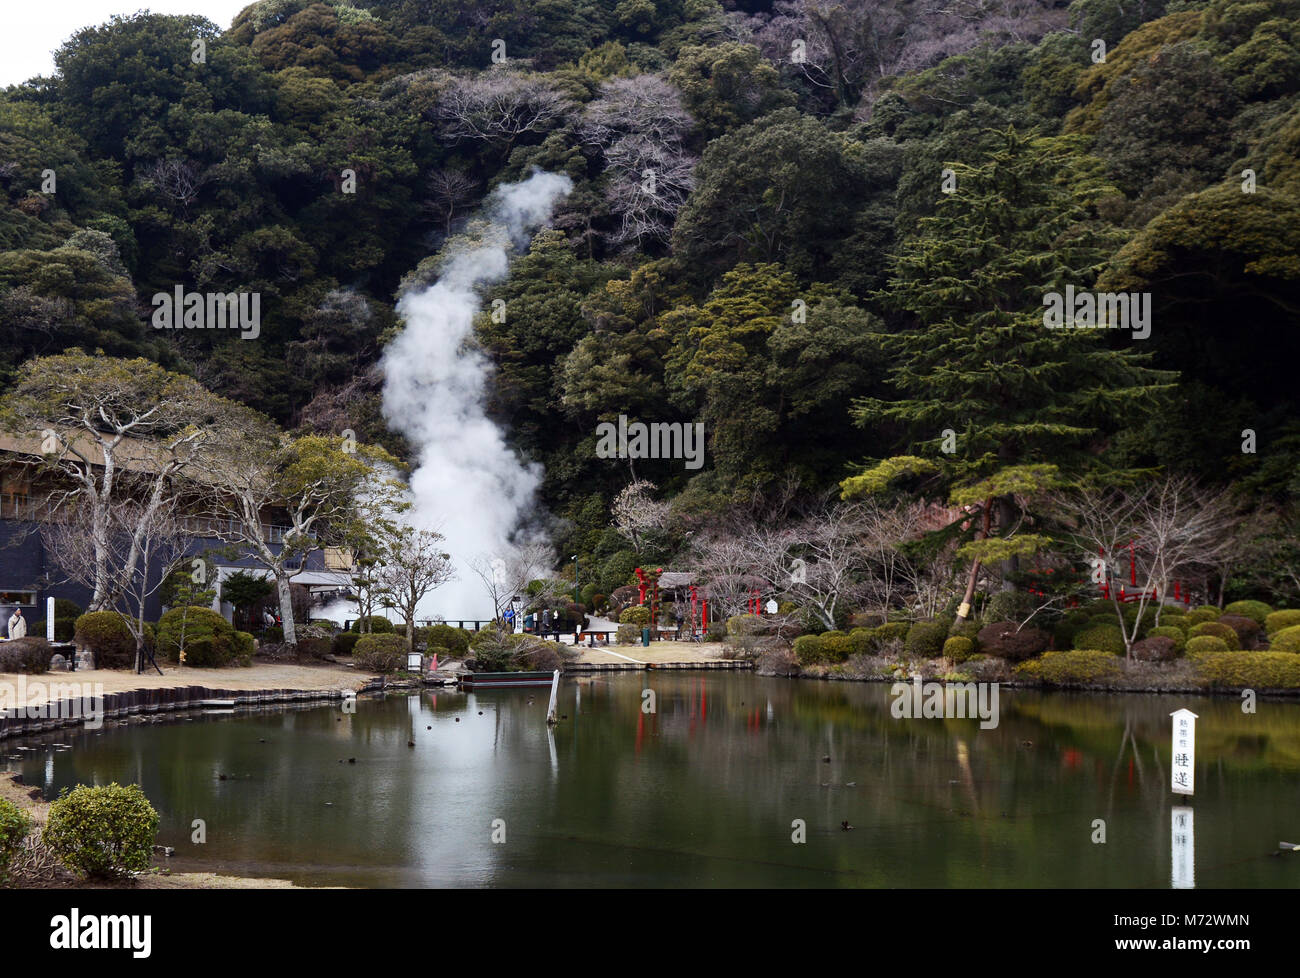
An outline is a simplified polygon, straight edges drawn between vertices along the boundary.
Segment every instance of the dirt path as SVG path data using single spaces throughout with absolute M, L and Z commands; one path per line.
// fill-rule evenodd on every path
M 654 642 L 648 648 L 637 645 L 613 645 L 595 648 L 580 647 L 581 654 L 578 661 L 588 663 L 627 662 L 650 663 L 716 661 L 721 657 L 722 643 Z
M 47 701 L 51 683 L 64 687 L 73 684 L 101 685 L 104 694 L 135 690 L 195 686 L 241 690 L 282 689 L 318 690 L 362 688 L 369 676 L 355 670 L 330 663 L 307 664 L 256 663 L 247 668 L 208 669 L 162 664 L 164 676 L 153 671 L 140 675 L 127 671 L 101 669 L 71 672 L 58 672 L 32 676 L 0 673 L 0 701 L 6 707 L 34 705 Z

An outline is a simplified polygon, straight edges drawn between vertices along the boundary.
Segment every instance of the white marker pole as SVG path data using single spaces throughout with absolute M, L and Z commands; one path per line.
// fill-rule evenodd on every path
M 549 725 L 557 723 L 557 712 L 558 684 L 560 676 L 560 672 L 557 668 L 553 673 L 553 678 L 549 703 L 546 721 Z
M 46 628 L 46 635 L 47 641 L 52 642 L 55 640 L 55 625 L 54 621 L 55 609 L 55 598 L 50 595 L 47 599 Z
M 1173 719 L 1172 744 L 1171 788 L 1174 793 L 1191 796 L 1194 792 L 1194 776 L 1195 726 L 1197 715 L 1188 709 L 1184 708 L 1170 714 Z
M 1194 860 L 1194 814 L 1191 806 L 1176 806 L 1171 809 L 1171 887 L 1175 889 L 1195 889 Z

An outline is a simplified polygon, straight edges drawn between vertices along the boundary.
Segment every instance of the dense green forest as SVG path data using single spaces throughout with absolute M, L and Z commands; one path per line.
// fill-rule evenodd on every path
M 335 435 L 345 428 L 403 455 L 380 412 L 382 349 L 400 328 L 394 303 L 495 187 L 544 168 L 574 181 L 555 218 L 482 300 L 506 300 L 505 322 L 481 315 L 477 338 L 495 365 L 490 410 L 520 454 L 545 466 L 542 494 L 562 554 L 578 554 L 588 593 L 624 586 L 637 563 L 671 560 L 695 522 L 740 508 L 780 513 L 781 505 L 896 475 L 923 482 L 927 473 L 880 460 L 947 458 L 946 488 L 1046 463 L 1073 477 L 1162 471 L 1236 489 L 1294 529 L 1300 494 L 1300 318 L 1300 0 L 1074 0 L 791 0 L 773 5 L 747 0 L 264 0 L 246 8 L 226 31 L 202 18 L 140 14 L 81 30 L 56 53 L 56 73 L 0 92 L 0 316 L 8 386 L 29 359 L 73 347 L 152 359 L 299 430 Z M 224 332 L 155 332 L 148 297 L 180 283 L 188 289 L 260 292 L 263 326 L 255 343 Z M 709 450 L 702 470 L 671 461 L 615 462 L 596 455 L 597 424 L 619 418 L 704 423 Z M 1043 331 L 1043 296 L 1067 289 L 1150 294 L 1150 336 L 1123 330 Z M 636 477 L 681 514 L 673 532 L 631 542 L 609 525 L 611 502 Z M 938 454 L 945 429 L 957 435 L 957 453 Z M 981 490 L 991 498 L 1015 492 L 997 481 Z M 1285 547 L 1268 558 L 1279 567 L 1298 555 Z

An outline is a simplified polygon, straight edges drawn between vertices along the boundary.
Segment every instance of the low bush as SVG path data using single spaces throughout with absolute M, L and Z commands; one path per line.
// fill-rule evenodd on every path
M 1191 656 L 1200 653 L 1229 651 L 1227 644 L 1221 638 L 1211 635 L 1203 635 L 1188 639 L 1185 649 L 1187 655 Z
M 333 636 L 331 643 L 331 650 L 334 655 L 343 656 L 348 656 L 352 654 L 354 647 L 361 637 L 360 635 L 350 632 L 341 632 Z
M 1188 633 L 1189 640 L 1207 635 L 1220 638 L 1229 650 L 1237 650 L 1241 648 L 1241 643 L 1236 632 L 1227 625 L 1217 620 L 1201 622 L 1192 626 Z
M 29 636 L 0 643 L 0 673 L 14 673 L 37 674 L 48 672 L 51 659 L 54 652 L 45 638 Z
M 935 621 L 920 621 L 910 627 L 904 640 L 905 651 L 910 656 L 929 659 L 937 657 L 942 654 L 949 627 L 947 623 Z
M 1165 636 L 1149 635 L 1133 644 L 1133 654 L 1134 658 L 1141 661 L 1162 662 L 1171 661 L 1177 657 L 1179 650 L 1179 644 L 1175 639 Z
M 1270 636 L 1270 651 L 1300 653 L 1300 626 L 1292 626 L 1283 629 Z
M 760 616 L 749 614 L 728 617 L 726 624 L 727 634 L 732 637 L 759 635 L 769 630 L 767 624 Z
M 1117 624 L 1094 624 L 1074 635 L 1073 645 L 1077 648 L 1104 651 L 1116 655 L 1123 655 L 1126 650 L 1123 634 Z
M 253 657 L 256 651 L 256 641 L 254 636 L 250 633 L 242 631 L 233 631 L 232 642 L 234 649 L 234 657 L 240 666 L 251 666 Z
M 823 661 L 822 635 L 801 635 L 794 640 L 793 647 L 795 655 L 799 664 L 804 666 L 816 664 Z
M 1180 653 L 1185 649 L 1187 637 L 1183 629 L 1169 625 L 1162 625 L 1152 629 L 1148 634 L 1147 639 L 1159 637 L 1168 638 L 1174 642 L 1176 649 L 1176 653 Z
M 395 625 L 384 616 L 372 615 L 353 621 L 350 627 L 351 632 L 362 634 L 362 621 L 368 622 L 368 633 L 375 634 L 395 634 Z
M 157 645 L 159 653 L 173 661 L 179 661 L 179 653 L 184 649 L 186 656 L 186 664 L 195 667 L 222 667 L 236 660 L 238 655 L 238 644 L 233 626 L 220 614 L 206 607 L 192 606 L 171 609 L 163 615 L 158 624 Z
M 875 649 L 875 629 L 871 627 L 856 627 L 850 632 L 848 637 L 852 655 L 869 655 Z
M 636 643 L 640 640 L 641 634 L 641 630 L 639 626 L 629 623 L 618 625 L 615 638 L 617 644 L 624 645 L 631 645 Z
M 1265 689 L 1289 689 L 1300 688 L 1300 654 L 1271 651 L 1221 651 L 1200 653 L 1192 661 L 1197 675 L 1201 682 L 1210 687 Z
M 1300 610 L 1292 609 L 1285 609 L 1276 611 L 1267 616 L 1265 622 L 1266 633 L 1270 636 L 1277 632 L 1289 627 L 1300 626 Z
M 74 641 L 77 647 L 91 651 L 97 668 L 118 669 L 134 667 L 136 652 L 136 643 L 127 626 L 116 612 L 110 611 L 87 612 L 77 618 L 74 627 Z
M 262 635 L 263 640 L 269 643 L 282 643 L 284 639 L 284 632 L 281 626 L 276 625 L 263 628 Z
M 1262 625 L 1253 619 L 1245 616 L 1229 614 L 1225 612 L 1214 624 L 1227 627 L 1233 630 L 1238 638 L 1239 648 L 1248 649 L 1252 647 L 1255 641 L 1262 633 Z
M 393 672 L 405 666 L 406 658 L 406 644 L 403 638 L 391 633 L 378 634 L 374 633 L 360 636 L 353 649 L 353 662 L 361 669 L 385 674 Z
M 651 614 L 650 609 L 642 605 L 635 605 L 624 609 L 620 614 L 619 619 L 619 624 L 631 624 L 639 626 L 645 626 L 650 624 Z
M 982 614 L 987 619 L 997 621 L 1013 621 L 1018 624 L 1028 618 L 1038 606 L 1036 597 L 1023 590 L 1005 590 L 997 592 L 987 599 Z
M 955 619 L 949 629 L 948 635 L 954 637 L 964 637 L 970 639 L 972 643 L 976 643 L 980 625 L 978 621 L 972 618 L 967 618 L 963 619 Z
M 1160 627 L 1175 627 L 1182 631 L 1185 637 L 1191 625 L 1186 615 L 1166 612 L 1161 614 L 1160 621 Z
M 1222 613 L 1218 607 L 1210 605 L 1203 605 L 1186 613 L 1189 624 L 1193 626 L 1202 623 L 1216 621 Z
M 1015 670 L 1018 677 L 1054 686 L 1093 685 L 1118 677 L 1122 672 L 1120 658 L 1104 650 L 1069 650 L 1046 652 L 1039 658 L 1022 663 Z
M 850 636 L 839 630 L 832 630 L 823 633 L 818 637 L 821 639 L 822 661 L 833 664 L 844 662 L 853 652 Z
M 942 650 L 942 655 L 956 663 L 962 663 L 974 656 L 974 644 L 969 638 L 962 636 L 950 636 L 944 643 Z
M 1256 600 L 1242 600 L 1229 603 L 1223 610 L 1223 615 L 1231 615 L 1245 617 L 1255 621 L 1258 625 L 1263 626 L 1268 616 L 1274 611 L 1267 603 Z
M 446 649 L 448 654 L 454 657 L 464 655 L 468 652 L 470 645 L 471 632 L 443 623 L 439 623 L 419 629 L 417 637 L 428 646 L 440 646 Z
M 112 784 L 94 787 L 79 785 L 70 792 L 65 790 L 51 806 L 48 821 L 43 833 L 43 842 L 71 869 L 90 878 L 110 878 L 147 870 L 159 824 L 159 816 L 138 785 Z
M 9 879 L 8 868 L 13 858 L 19 851 L 32 826 L 31 818 L 18 806 L 6 799 L 0 797 L 0 886 L 6 885 Z
M 706 631 L 706 641 L 716 643 L 724 641 L 726 637 L 725 626 L 722 622 L 711 622 Z
M 978 634 L 978 646 L 981 652 L 1013 662 L 1019 662 L 1043 652 L 1049 645 L 1051 636 L 1046 631 L 1028 626 L 1017 629 L 1017 623 L 1008 621 L 990 623 L 981 628 Z
M 875 646 L 880 647 L 892 641 L 904 642 L 911 627 L 910 622 L 900 621 L 892 621 L 878 627 L 874 630 Z

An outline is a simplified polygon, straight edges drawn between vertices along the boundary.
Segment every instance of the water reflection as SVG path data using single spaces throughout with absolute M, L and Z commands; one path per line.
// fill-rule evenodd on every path
M 678 886 L 1165 887 L 1179 884 L 1174 816 L 1180 800 L 1168 793 L 1169 711 L 1188 704 L 1198 711 L 1197 886 L 1297 887 L 1300 874 L 1288 860 L 1265 858 L 1280 839 L 1295 837 L 1300 787 L 1300 705 L 1262 701 L 1255 715 L 1242 714 L 1233 700 L 1045 694 L 1003 690 L 999 727 L 986 730 L 975 720 L 894 720 L 887 685 L 796 682 L 735 674 L 653 674 L 582 678 L 561 684 L 559 712 L 569 719 L 548 730 L 545 697 L 527 689 L 432 693 L 358 701 L 355 714 L 322 707 L 52 734 L 29 753 L 5 745 L 6 763 L 51 793 L 80 782 L 139 781 L 164 816 L 159 842 L 177 848 L 174 870 L 197 868 L 292 878 L 308 884 L 387 886 Z M 208 844 L 190 844 L 190 822 L 207 821 Z M 794 818 L 807 822 L 807 843 L 790 841 Z M 491 841 L 496 819 L 505 821 L 507 842 Z M 1097 818 L 1106 822 L 1106 843 L 1092 842 Z

